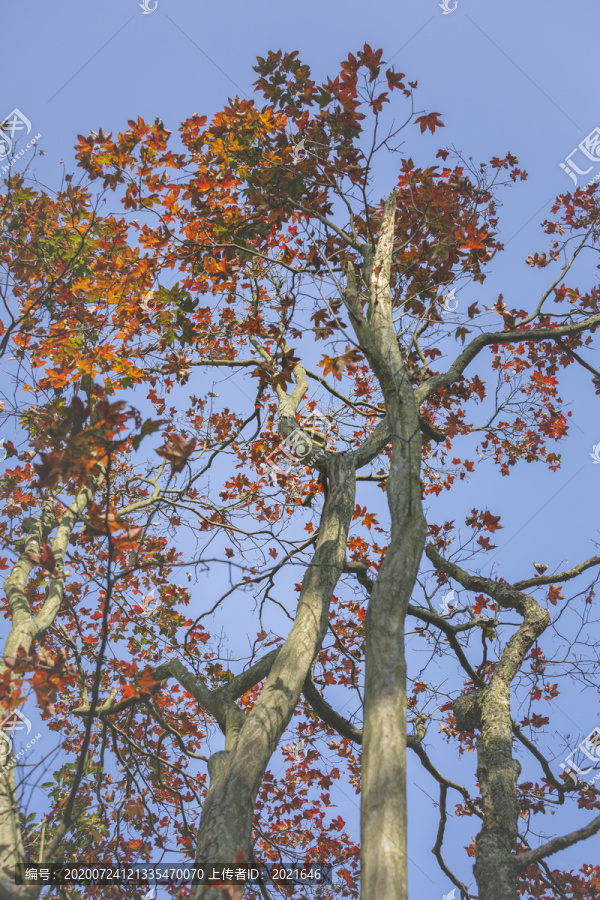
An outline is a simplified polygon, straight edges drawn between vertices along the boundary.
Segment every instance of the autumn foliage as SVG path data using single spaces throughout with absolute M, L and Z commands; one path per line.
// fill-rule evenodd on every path
M 502 253 L 497 196 L 526 177 L 511 153 L 478 167 L 441 147 L 441 114 L 415 110 L 416 86 L 367 45 L 320 85 L 295 53 L 272 52 L 257 61 L 256 99 L 233 98 L 211 121 L 194 113 L 172 135 L 161 121 L 131 120 L 121 133 L 78 136 L 77 169 L 54 194 L 13 173 L 0 196 L 0 244 L 4 300 L 0 344 L 11 387 L 4 395 L 5 460 L 0 486 L 7 640 L 0 689 L 6 710 L 27 702 L 60 751 L 38 772 L 17 775 L 39 785 L 38 801 L 19 822 L 26 859 L 158 860 L 163 853 L 193 860 L 200 814 L 210 785 L 206 765 L 225 726 L 201 699 L 231 697 L 247 716 L 258 702 L 269 667 L 251 684 L 241 675 L 286 641 L 332 485 L 323 464 L 294 462 L 285 452 L 289 428 L 317 410 L 329 425 L 308 435 L 320 454 L 359 453 L 385 421 L 387 384 L 355 330 L 357 316 L 374 302 L 366 287 L 377 280 L 363 249 L 376 246 L 383 232 L 385 202 L 373 199 L 378 155 L 398 150 L 388 282 L 403 370 L 392 376 L 414 392 L 422 443 L 420 484 L 427 511 L 427 552 L 408 612 L 411 636 L 406 701 L 411 731 L 427 719 L 429 734 L 452 745 L 462 766 L 472 763 L 478 725 L 454 715 L 454 699 L 491 685 L 503 650 L 518 624 L 519 602 L 502 607 L 502 577 L 465 587 L 450 618 L 437 613 L 439 594 L 460 576 L 439 559 L 478 574 L 501 539 L 501 517 L 483 500 L 459 520 L 437 521 L 435 499 L 491 460 L 503 476 L 528 462 L 559 469 L 559 442 L 568 436 L 571 413 L 561 396 L 561 374 L 582 361 L 600 321 L 600 292 L 567 285 L 567 248 L 599 243 L 598 202 L 592 189 L 557 197 L 540 249 L 526 261 L 539 272 L 543 303 L 475 300 L 455 315 L 443 302 L 452 289 L 483 284 L 497 254 Z M 346 546 L 347 562 L 330 600 L 326 631 L 291 719 L 261 780 L 254 807 L 253 854 L 261 863 L 289 859 L 337 867 L 338 897 L 359 897 L 360 848 L 332 795 L 337 785 L 357 801 L 361 788 L 361 729 L 366 609 L 391 541 L 386 491 L 394 452 L 388 440 L 359 472 Z M 598 791 L 580 785 L 567 793 L 563 776 L 547 766 L 517 786 L 520 821 L 546 814 L 551 804 L 577 801 L 579 809 L 599 810 Z M 522 677 L 536 706 L 518 719 L 521 744 L 535 744 L 561 688 L 547 679 L 545 634 L 525 652 Z M 551 871 L 540 859 L 518 875 L 525 896 L 593 898 L 600 892 L 600 867 Z M 533 570 L 512 590 L 529 591 L 554 616 L 566 603 L 561 581 Z M 442 875 L 461 890 L 471 881 L 475 843 L 446 858 L 433 833 L 431 841 Z M 421 650 L 454 655 L 443 692 L 422 666 Z M 465 789 L 454 810 L 479 830 L 483 816 L 480 791 Z M 282 425 L 282 404 L 300 385 L 303 371 L 308 386 Z M 346 301 L 350 278 L 357 278 L 357 308 Z M 116 888 L 90 888 L 85 896 L 119 896 Z M 165 667 L 170 659 L 186 667 L 189 681 Z M 329 712 L 345 707 L 341 733 Z M 397 147 L 402 129 L 415 160 Z M 532 850 L 520 834 L 510 852 Z M 334 895 L 326 884 L 310 894 L 317 899 Z M 292 753 L 290 740 L 303 741 L 302 754 Z M 228 651 L 218 633 L 230 626 Z

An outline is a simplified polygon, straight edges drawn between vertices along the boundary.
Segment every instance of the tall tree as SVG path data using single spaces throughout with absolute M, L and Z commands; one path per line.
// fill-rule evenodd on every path
M 465 518 L 466 535 L 423 504 L 475 471 L 475 460 L 494 459 L 505 476 L 520 461 L 560 467 L 552 446 L 569 432 L 557 377 L 571 364 L 600 379 L 585 353 L 600 319 L 598 288 L 582 293 L 565 281 L 580 253 L 598 248 L 598 206 L 593 189 L 559 197 L 547 227 L 551 248 L 528 258 L 531 266 L 556 270 L 538 301 L 509 309 L 501 294 L 493 306 L 453 317 L 456 289 L 483 281 L 494 256 L 503 249 L 497 230 L 497 192 L 524 177 L 512 155 L 476 167 L 439 149 L 439 164 L 422 168 L 399 154 L 397 178 L 384 201 L 373 200 L 376 161 L 412 123 L 435 134 L 440 114 L 414 111 L 415 84 L 382 63 L 382 52 L 366 47 L 342 63 L 339 75 L 317 86 L 296 54 L 271 53 L 256 66 L 263 105 L 237 98 L 211 121 L 195 114 L 182 124 L 179 149 L 161 122 L 129 121 L 127 132 L 78 138 L 79 184 L 69 175 L 54 197 L 11 175 L 0 201 L 4 359 L 19 364 L 3 413 L 17 430 L 5 443 L 7 467 L 1 482 L 7 633 L 0 677 L 7 722 L 29 697 L 57 737 L 62 757 L 44 760 L 43 813 L 28 813 L 26 791 L 36 774 L 5 764 L 0 781 L 0 898 L 36 897 L 41 887 L 14 885 L 14 862 L 71 860 L 75 854 L 124 863 L 176 851 L 201 863 L 289 859 L 340 866 L 341 896 L 401 900 L 408 896 L 406 750 L 411 749 L 440 787 L 440 823 L 433 849 L 442 871 L 467 898 L 468 861 L 452 870 L 443 856 L 448 790 L 461 794 L 460 814 L 481 820 L 471 854 L 480 899 L 598 895 L 600 869 L 589 866 L 577 874 L 549 870 L 547 857 L 600 831 L 600 815 L 567 834 L 530 847 L 518 821 L 576 795 L 581 807 L 598 810 L 597 790 L 588 782 L 552 773 L 541 742 L 532 735 L 542 716 L 513 720 L 514 680 L 531 681 L 530 700 L 554 699 L 559 689 L 545 680 L 543 643 L 552 618 L 538 591 L 560 610 L 561 584 L 597 571 L 598 556 L 550 576 L 540 572 L 515 584 L 480 572 L 500 519 L 484 506 Z M 434 720 L 458 749 L 477 748 L 478 794 L 441 774 L 423 744 Z M 465 676 L 442 693 L 408 651 L 407 617 L 421 646 L 453 654 Z M 203 621 L 232 608 L 248 633 L 249 651 L 234 667 Z M 339 778 L 361 793 L 360 851 L 331 807 L 328 789 Z M 432 599 L 451 579 L 466 592 L 467 603 L 437 612 Z M 520 784 L 515 741 L 527 750 L 544 779 Z M 345 717 L 324 694 L 336 684 L 358 703 Z M 172 887 L 195 900 L 232 893 L 219 886 Z M 385 126 L 398 91 L 410 108 L 402 127 Z M 114 194 L 123 202 L 123 217 L 100 214 L 101 203 Z M 288 768 L 281 778 L 268 769 L 280 747 Z M 593 656 L 577 662 L 586 677 L 597 669 Z M 217 727 L 225 739 L 218 751 L 209 740 Z M 299 566 L 298 602 L 288 599 Z M 333 895 L 328 884 L 317 887 L 316 898 Z M 270 896 L 263 887 L 247 889 L 247 896 Z M 478 633 L 484 655 L 471 647 Z

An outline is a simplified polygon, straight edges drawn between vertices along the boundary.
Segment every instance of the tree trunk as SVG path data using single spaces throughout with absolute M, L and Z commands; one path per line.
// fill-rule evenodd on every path
M 541 608 L 533 597 L 509 584 L 469 574 L 455 564 L 443 559 L 432 545 L 427 546 L 427 555 L 439 570 L 452 577 L 469 591 L 487 593 L 504 609 L 515 610 L 524 620 L 508 643 L 495 667 L 490 683 L 454 700 L 453 710 L 459 732 L 481 730 L 477 740 L 478 776 L 482 800 L 483 826 L 476 839 L 476 859 L 474 871 L 479 890 L 479 900 L 518 900 L 515 843 L 518 837 L 518 779 L 522 766 L 512 755 L 513 729 L 510 706 L 511 686 L 536 639 L 544 632 L 550 620 L 549 610 Z
M 518 900 L 516 880 L 512 865 L 513 846 L 518 834 L 517 780 L 521 770 L 521 764 L 512 758 L 512 733 L 510 709 L 510 686 L 492 683 L 484 693 L 481 721 L 481 735 L 478 740 L 478 776 L 484 813 L 484 823 L 476 839 L 476 860 L 474 871 L 478 886 L 480 900 Z
M 340 454 L 329 457 L 329 492 L 324 507 L 314 556 L 304 578 L 294 624 L 273 665 L 260 696 L 231 747 L 216 756 L 211 763 L 211 782 L 202 811 L 197 842 L 196 865 L 218 863 L 233 865 L 240 850 L 246 861 L 250 859 L 254 804 L 267 765 L 296 707 L 307 675 L 326 633 L 331 597 L 345 563 L 347 537 L 355 500 L 355 463 L 352 454 Z M 192 900 L 221 900 L 223 889 L 199 885 L 192 890 Z
M 390 542 L 371 595 L 366 618 L 364 721 L 363 730 L 361 825 L 361 900 L 407 900 L 406 725 L 406 669 L 404 643 L 404 622 L 425 545 L 426 523 L 422 510 L 420 476 L 422 448 L 419 411 L 394 330 L 390 276 L 395 234 L 396 192 L 385 203 L 380 236 L 376 247 L 363 245 L 362 287 L 358 288 L 353 266 L 349 263 L 345 301 L 358 341 L 376 376 L 383 392 L 392 447 L 392 458 L 387 483 L 387 496 L 391 519 Z M 367 315 L 365 319 L 360 294 L 364 290 L 368 298 Z
M 407 900 L 407 862 L 406 849 L 407 827 L 406 792 L 406 668 L 404 642 L 404 622 L 426 540 L 426 525 L 421 506 L 419 472 L 420 440 L 418 432 L 416 440 L 393 437 L 392 463 L 387 486 L 392 522 L 391 540 L 371 595 L 366 620 L 366 655 L 362 771 L 361 838 L 361 900 Z

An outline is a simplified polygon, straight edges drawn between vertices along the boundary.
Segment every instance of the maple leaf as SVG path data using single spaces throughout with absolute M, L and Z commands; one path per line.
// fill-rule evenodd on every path
M 143 438 L 149 434 L 153 433 L 159 429 L 167 420 L 158 420 L 146 419 L 143 424 L 140 433 L 133 438 L 132 443 L 133 447 L 137 450 Z
M 135 526 L 129 525 L 123 535 L 118 535 L 115 540 L 115 546 L 120 550 L 133 549 L 137 549 L 144 530 L 143 526 Z
M 33 465 L 34 470 L 38 476 L 36 486 L 40 488 L 46 487 L 51 488 L 64 478 L 69 469 L 69 461 L 57 452 L 46 453 L 40 452 L 41 463 Z
M 273 377 L 272 382 L 274 387 L 280 387 L 285 391 L 287 387 L 293 380 L 293 371 L 299 361 L 299 357 L 295 356 L 293 350 L 287 349 L 282 353 L 281 366 L 280 371 Z
M 557 605 L 557 601 L 565 598 L 564 597 L 560 585 L 551 584 L 549 587 L 547 598 L 549 602 L 553 605 Z
M 11 441 L 4 439 L 0 441 L 0 448 L 3 448 L 3 459 L 9 458 L 13 456 L 18 456 L 18 452 Z
M 85 534 L 91 536 L 106 536 L 124 528 L 126 524 L 113 507 L 106 510 L 102 509 L 96 502 L 92 502 L 88 508 L 86 525 L 84 529 Z
M 471 608 L 475 616 L 480 616 L 483 609 L 488 606 L 489 600 L 482 594 L 480 594 L 475 597 L 476 602 Z
M 429 129 L 433 135 L 436 127 L 445 127 L 440 118 L 440 114 L 436 112 L 434 112 L 415 118 L 415 124 L 419 124 L 421 132 L 422 133 L 427 129 Z
M 161 684 L 161 681 L 154 676 L 152 670 L 148 668 L 143 671 L 137 682 L 137 689 L 139 694 L 152 694 L 157 686 Z
M 345 366 L 339 362 L 339 357 L 331 357 L 324 355 L 318 366 L 323 367 L 324 375 L 331 373 L 337 380 L 341 380 L 341 373 Z
M 341 380 L 341 374 L 347 368 L 351 368 L 362 356 L 360 352 L 355 348 L 347 347 L 345 353 L 336 357 L 331 357 L 324 355 L 319 365 L 324 371 L 324 375 L 331 373 L 337 380 Z
M 492 533 L 499 529 L 503 527 L 499 523 L 501 516 L 492 516 L 490 512 L 486 511 L 483 516 L 482 524 L 484 528 Z
M 56 562 L 52 548 L 46 543 L 43 547 L 41 553 L 37 553 L 29 551 L 25 554 L 32 562 L 40 566 L 49 572 L 52 578 L 64 578 L 63 574 L 56 568 Z
M 184 468 L 188 459 L 193 452 L 197 442 L 197 438 L 193 438 L 186 440 L 182 435 L 171 435 L 165 443 L 155 451 L 157 454 L 167 459 L 171 465 L 171 469 L 173 474 L 181 472 Z
M 36 667 L 32 677 L 32 684 L 38 701 L 43 710 L 50 715 L 54 715 L 56 711 L 55 701 L 59 693 L 68 685 L 74 683 L 77 679 L 77 672 L 75 668 L 65 664 L 64 656 L 60 654 L 54 654 L 41 646 L 37 654 Z

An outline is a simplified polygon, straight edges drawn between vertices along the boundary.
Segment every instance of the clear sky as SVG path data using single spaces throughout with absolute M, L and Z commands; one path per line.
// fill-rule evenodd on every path
M 299 50 L 301 59 L 312 66 L 314 79 L 336 74 L 340 60 L 369 42 L 411 80 L 418 80 L 417 107 L 439 112 L 446 126 L 429 141 L 410 144 L 420 148 L 454 146 L 476 162 L 513 152 L 530 178 L 505 192 L 500 225 L 507 252 L 499 255 L 484 286 L 464 289 L 458 313 L 476 299 L 493 303 L 501 290 L 508 305 L 531 309 L 550 281 L 524 263 L 527 254 L 547 249 L 547 239 L 539 227 L 557 193 L 571 190 L 573 183 L 560 164 L 600 122 L 600 104 L 593 93 L 597 72 L 597 5 L 591 2 L 446 0 L 450 12 L 444 12 L 437 0 L 358 3 L 354 0 L 200 3 L 195 0 L 144 0 L 152 11 L 144 14 L 139 0 L 29 0 L 25 3 L 3 3 L 0 13 L 3 73 L 0 91 L 0 119 L 17 107 L 30 123 L 45 154 L 34 163 L 37 177 L 50 188 L 58 186 L 63 167 L 73 172 L 73 144 L 92 130 L 125 131 L 128 118 L 161 119 L 172 132 L 193 111 L 210 116 L 236 94 L 251 96 L 255 57 L 270 50 Z M 562 446 L 563 468 L 555 473 L 522 465 L 505 478 L 489 463 L 477 473 L 474 481 L 435 501 L 435 519 L 462 519 L 472 505 L 482 507 L 481 490 L 485 486 L 487 508 L 502 516 L 503 530 L 497 534 L 496 571 L 508 579 L 531 577 L 533 559 L 559 569 L 593 555 L 598 532 L 599 467 L 588 455 L 600 439 L 599 401 L 587 376 L 578 370 L 565 378 L 561 396 L 571 402 L 576 426 Z M 434 868 L 430 850 L 435 838 L 435 812 L 429 799 L 411 785 L 411 885 L 414 897 L 441 897 L 451 886 Z M 552 727 L 580 739 L 600 723 L 598 690 L 559 698 Z M 334 790 L 332 796 L 358 838 L 357 798 Z M 593 862 L 592 849 L 576 849 L 552 858 L 554 865 Z M 589 819 L 562 813 L 556 830 L 565 832 Z M 392 169 L 380 173 L 381 196 L 389 191 L 395 179 Z M 573 283 L 588 286 L 595 272 L 590 265 Z M 436 760 L 450 777 L 456 774 L 448 750 L 448 769 L 441 755 Z M 589 362 L 599 365 L 598 351 L 589 351 Z M 600 172 L 600 159 L 591 171 L 586 179 Z M 411 759 L 410 777 L 414 780 L 417 763 Z M 557 738 L 556 772 L 562 746 Z M 581 167 L 581 152 L 571 159 Z M 27 155 L 14 165 L 23 169 Z M 447 745 L 436 742 L 440 755 Z

